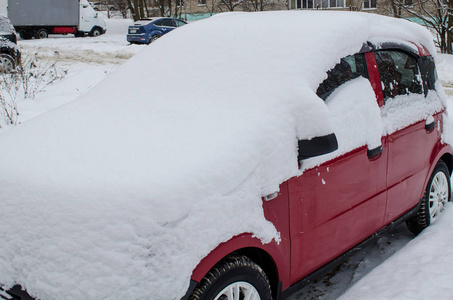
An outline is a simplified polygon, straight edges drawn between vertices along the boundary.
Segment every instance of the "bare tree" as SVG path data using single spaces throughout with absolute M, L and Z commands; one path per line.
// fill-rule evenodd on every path
M 268 6 L 272 3 L 271 2 L 270 0 L 243 0 L 242 2 L 242 6 L 245 12 L 246 11 L 263 11 L 266 9 L 264 8 Z
M 404 11 L 410 16 L 417 18 L 423 22 L 427 27 L 433 30 L 437 33 L 437 44 L 442 53 L 452 54 L 453 32 L 453 0 L 420 0 L 417 2 L 412 3 L 412 1 L 404 0 L 391 0 L 392 9 L 394 16 L 400 17 Z
M 112 2 L 115 6 L 115 7 L 121 14 L 123 18 L 127 18 L 128 16 L 128 12 L 129 8 L 128 4 L 126 0 L 112 0 Z
M 147 8 L 146 1 L 144 0 L 127 0 L 127 4 L 134 20 L 135 21 L 147 17 L 147 15 L 145 15 L 145 8 Z
M 234 11 L 235 8 L 241 4 L 242 0 L 220 0 L 220 3 L 224 5 L 229 11 Z M 222 7 L 219 5 L 220 12 L 221 11 L 223 11 Z

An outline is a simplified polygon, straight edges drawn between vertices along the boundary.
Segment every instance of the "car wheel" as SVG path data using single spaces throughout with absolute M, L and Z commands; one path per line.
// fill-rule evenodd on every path
M 48 38 L 48 33 L 46 29 L 42 28 L 38 30 L 35 34 L 35 39 L 43 39 Z
M 99 28 L 95 28 L 90 32 L 90 36 L 95 37 L 100 36 L 102 33 L 100 29 Z
M 158 34 L 154 35 L 150 38 L 149 43 L 151 43 L 155 41 L 159 38 L 160 38 L 160 35 L 156 35 Z
M 262 268 L 245 256 L 230 255 L 217 264 L 201 281 L 197 286 L 189 299 L 192 300 L 241 300 L 245 299 L 254 300 L 272 300 L 270 283 Z
M 3 73 L 10 73 L 15 67 L 15 62 L 13 57 L 7 54 L 0 54 L 0 72 Z
M 420 208 L 416 215 L 407 220 L 407 226 L 409 230 L 415 234 L 419 234 L 424 229 L 437 220 L 445 208 L 448 201 L 450 201 L 451 189 L 449 171 L 445 163 L 441 160 L 437 164 L 430 178 L 427 188 L 421 201 Z

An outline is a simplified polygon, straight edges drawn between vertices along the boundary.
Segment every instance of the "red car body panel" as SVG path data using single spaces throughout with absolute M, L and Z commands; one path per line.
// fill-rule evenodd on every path
M 202 260 L 192 274 L 192 279 L 199 282 L 214 265 L 224 257 L 233 252 L 246 248 L 253 248 L 260 249 L 266 252 L 272 257 L 278 271 L 278 280 L 283 283 L 283 289 L 288 288 L 291 282 L 290 278 L 291 260 L 290 254 L 289 216 L 288 193 L 287 182 L 280 184 L 280 190 L 276 199 L 268 201 L 263 200 L 263 208 L 266 219 L 272 222 L 280 234 L 280 242 L 273 241 L 267 244 L 263 244 L 258 238 L 254 237 L 249 233 L 245 233 L 234 237 L 227 242 L 221 244 Z
M 230 253 L 246 248 L 255 248 L 264 251 L 270 255 L 278 272 L 277 276 L 283 290 L 293 285 L 372 235 L 417 206 L 423 194 L 437 162 L 447 154 L 451 163 L 452 146 L 441 143 L 442 121 L 443 111 L 434 115 L 435 128 L 426 129 L 427 121 L 422 120 L 381 138 L 382 152 L 369 158 L 367 154 L 369 149 L 364 146 L 324 163 L 318 167 L 307 170 L 300 176 L 292 178 L 281 184 L 278 197 L 270 201 L 263 201 L 264 216 L 274 224 L 281 235 L 281 241 L 263 244 L 249 233 L 241 234 L 220 245 L 201 261 L 193 273 L 192 279 L 199 282 L 214 265 Z M 381 83 L 374 52 L 365 52 L 365 56 L 368 72 L 368 78 L 375 93 L 379 107 L 385 106 Z M 426 48 L 417 46 L 420 57 L 430 55 Z
M 290 179 L 288 183 L 289 188 L 292 253 L 292 281 L 296 282 L 346 251 L 382 227 L 386 200 L 385 188 L 386 184 L 385 179 L 387 151 L 384 151 L 380 158 L 372 160 L 367 158 L 367 147 L 362 147 L 326 163 L 319 167 L 305 171 L 303 175 Z M 366 219 L 362 217 L 364 212 L 373 211 Z

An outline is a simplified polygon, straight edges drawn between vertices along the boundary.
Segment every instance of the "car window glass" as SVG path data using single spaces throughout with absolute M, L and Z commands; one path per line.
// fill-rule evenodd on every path
M 427 87 L 431 90 L 435 90 L 435 82 L 436 82 L 438 78 L 434 60 L 431 56 L 424 56 L 426 57 L 422 57 L 422 59 L 424 66 L 426 74 Z
M 319 86 L 316 92 L 318 96 L 324 100 L 338 87 L 349 80 L 354 79 L 361 76 L 366 78 L 368 77 L 366 67 L 366 63 L 363 54 L 357 54 L 342 58 L 339 64 L 338 64 L 332 69 L 327 72 L 327 78 Z
M 415 57 L 404 52 L 391 50 L 386 50 L 382 51 L 377 51 L 375 54 L 383 92 L 384 100 L 400 95 L 406 95 L 412 93 L 421 94 L 423 91 L 418 63 Z
M 162 22 L 162 26 L 173 27 L 175 27 L 174 21 L 171 19 L 163 19 Z
M 175 20 L 177 28 L 178 27 L 180 27 L 186 24 L 186 23 L 183 22 L 179 20 Z
M 163 26 L 162 23 L 163 20 L 157 20 L 158 21 L 154 22 L 154 25 L 157 26 Z

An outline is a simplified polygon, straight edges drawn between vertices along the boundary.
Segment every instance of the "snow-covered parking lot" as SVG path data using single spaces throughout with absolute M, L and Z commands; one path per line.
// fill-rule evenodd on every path
M 453 230 L 453 209 L 450 205 L 442 218 L 414 239 L 404 226 L 399 226 L 396 230 L 385 235 L 375 245 L 368 247 L 318 282 L 310 285 L 301 291 L 293 295 L 291 299 L 335 299 L 339 297 L 343 299 L 451 299 L 453 295 L 451 284 L 453 277 L 453 239 L 451 238 Z M 53 36 L 45 40 L 18 40 L 24 57 L 36 55 L 40 61 L 57 62 L 57 66 L 67 74 L 64 78 L 54 82 L 36 95 L 35 99 L 25 99 L 17 98 L 18 112 L 18 123 L 22 123 L 52 109 L 73 101 L 103 80 L 109 74 L 125 61 L 148 46 L 130 45 L 126 42 L 126 30 L 131 21 L 127 20 L 109 20 L 107 34 L 97 38 L 74 38 L 70 36 Z M 448 97 L 450 108 L 453 108 L 453 56 L 439 55 L 437 62 L 438 72 Z M 11 127 L 1 120 L 2 132 Z M 153 72 L 152 65 L 149 72 Z

